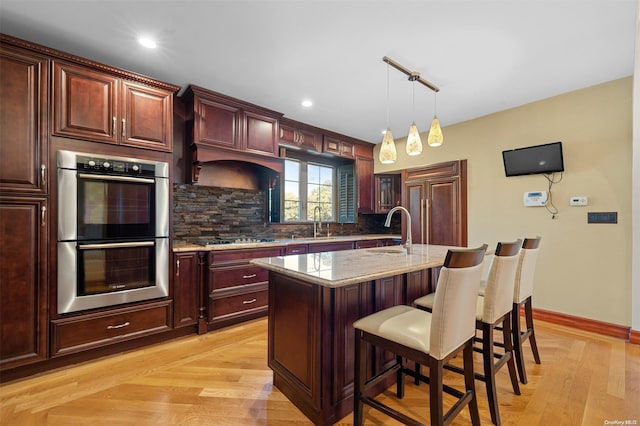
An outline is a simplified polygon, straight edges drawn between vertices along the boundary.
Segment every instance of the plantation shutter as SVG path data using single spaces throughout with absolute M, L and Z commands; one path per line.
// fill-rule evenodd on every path
M 340 166 L 337 168 L 338 180 L 338 221 L 341 223 L 352 223 L 356 222 L 356 190 L 354 164 Z

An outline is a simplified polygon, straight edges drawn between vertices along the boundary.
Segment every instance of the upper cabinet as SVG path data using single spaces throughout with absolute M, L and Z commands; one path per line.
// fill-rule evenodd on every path
M 0 47 L 0 192 L 7 192 L 29 194 L 46 194 L 49 181 L 47 132 L 49 60 L 44 56 L 2 43 Z
M 309 127 L 292 121 L 281 120 L 280 125 L 279 145 L 288 148 L 304 150 L 315 152 L 322 152 L 322 133 L 316 131 Z
M 161 84 L 157 87 L 128 79 L 94 68 L 63 61 L 54 61 L 52 84 L 53 108 L 52 135 L 171 152 L 173 148 L 173 95 L 177 87 Z
M 324 139 L 323 148 L 323 152 L 333 154 L 341 157 L 354 159 L 356 156 L 356 146 L 354 143 L 325 135 Z
M 274 157 L 278 156 L 278 121 L 282 114 L 262 108 L 201 88 L 190 86 L 185 95 L 187 113 L 193 124 L 188 123 L 188 132 L 192 137 L 191 143 L 210 147 L 227 149 Z
M 202 163 L 220 160 L 240 160 L 256 163 L 279 172 L 283 171 L 278 155 L 279 123 L 282 114 L 205 89 L 195 86 L 189 86 L 182 99 L 185 105 L 186 121 L 186 157 L 189 161 L 188 167 L 191 171 L 191 182 L 197 182 Z
M 375 177 L 375 213 L 388 213 L 389 210 L 394 207 L 400 205 L 401 201 L 401 174 L 377 174 Z

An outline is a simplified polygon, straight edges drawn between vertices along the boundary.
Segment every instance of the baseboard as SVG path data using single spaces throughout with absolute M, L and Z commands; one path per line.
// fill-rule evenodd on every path
M 540 320 L 571 327 L 578 329 L 592 332 L 622 339 L 627 340 L 631 343 L 640 344 L 640 331 L 633 331 L 628 327 L 575 316 L 533 308 L 533 317 Z

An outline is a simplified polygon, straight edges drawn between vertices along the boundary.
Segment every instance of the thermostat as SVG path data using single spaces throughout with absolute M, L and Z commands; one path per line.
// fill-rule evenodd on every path
M 548 195 L 546 191 L 537 191 L 535 192 L 525 192 L 523 198 L 523 203 L 525 207 L 545 206 L 547 202 Z

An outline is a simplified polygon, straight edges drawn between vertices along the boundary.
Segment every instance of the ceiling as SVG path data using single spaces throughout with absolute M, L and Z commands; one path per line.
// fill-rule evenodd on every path
M 385 1 L 241 0 L 226 1 L 70 0 L 0 0 L 0 32 L 185 87 L 191 83 L 280 112 L 293 119 L 379 144 L 388 119 L 395 138 L 406 136 L 412 120 L 425 132 L 434 114 L 434 93 L 381 61 L 385 55 L 438 86 L 437 115 L 444 126 L 633 74 L 638 0 L 389 0 Z M 149 51 L 136 43 L 139 34 L 157 38 L 158 48 Z M 314 101 L 311 109 L 300 106 L 303 98 Z

